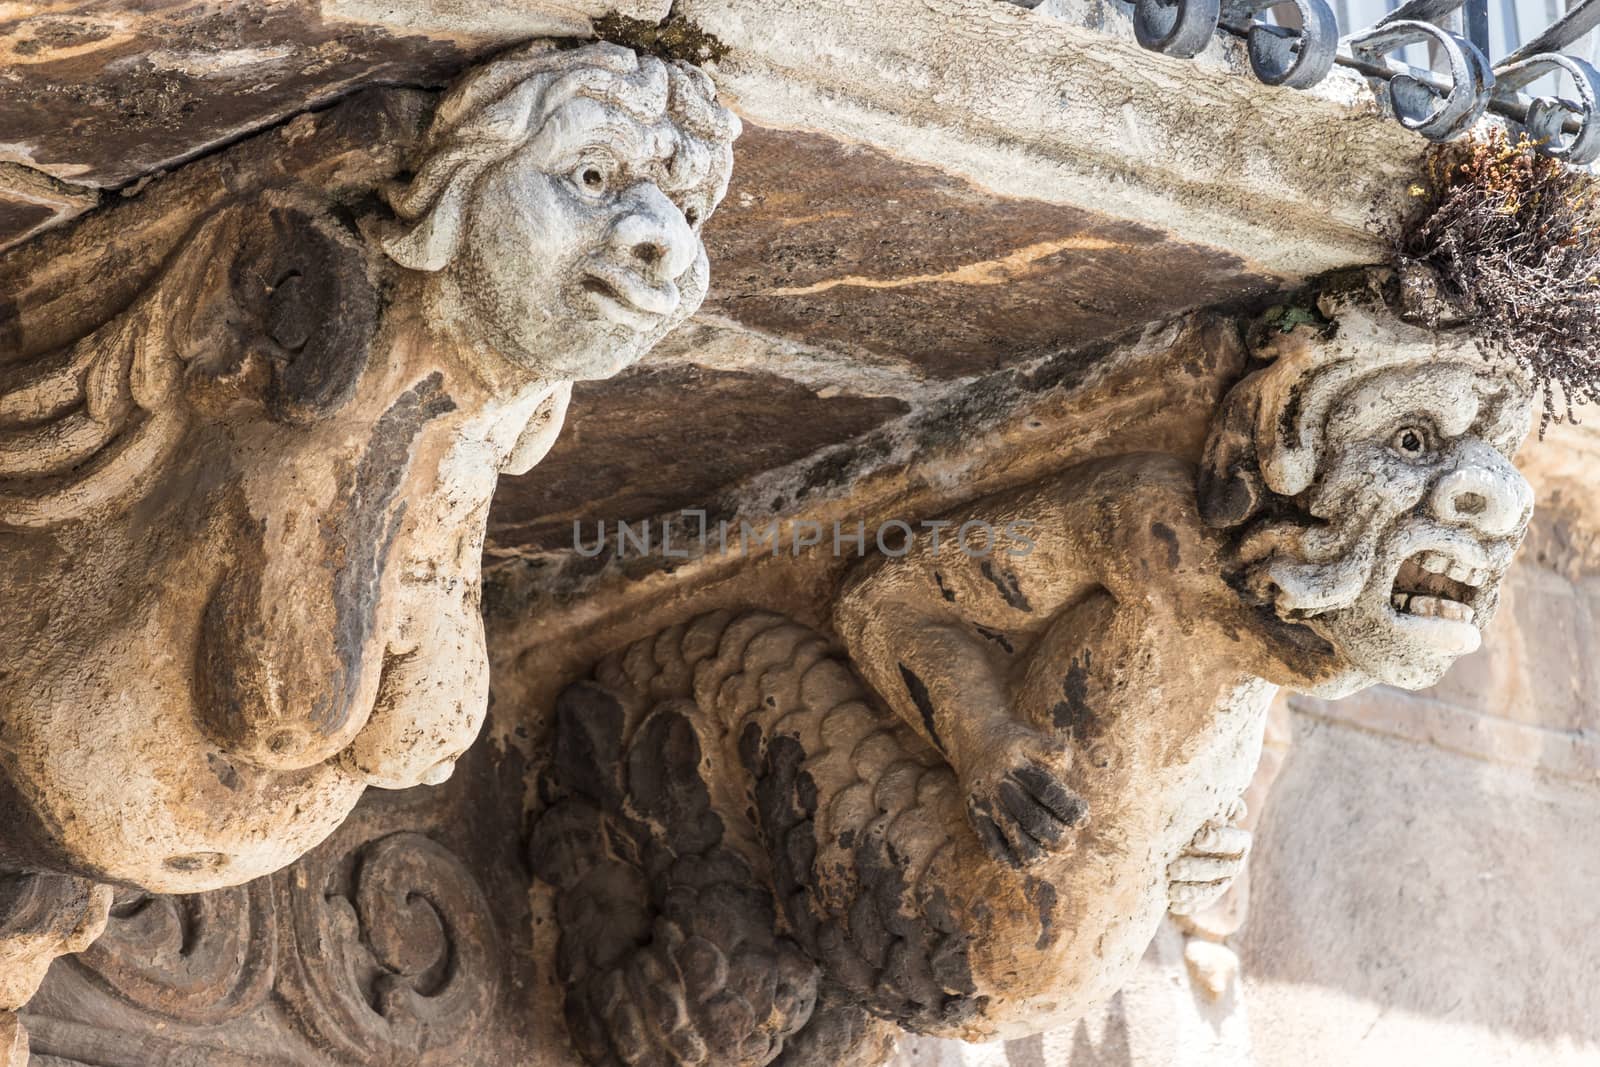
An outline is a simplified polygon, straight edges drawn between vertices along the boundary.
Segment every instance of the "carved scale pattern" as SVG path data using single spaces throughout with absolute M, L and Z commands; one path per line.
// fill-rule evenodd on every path
M 953 773 L 935 751 L 877 704 L 827 638 L 784 616 L 714 612 L 635 643 L 597 663 L 592 680 L 573 685 L 558 700 L 552 790 L 558 799 L 538 822 L 529 847 L 534 874 L 555 886 L 562 937 L 558 961 L 574 1043 L 592 1065 L 677 1064 L 803 1067 L 884 1063 L 893 1048 L 889 1020 L 906 1027 L 953 1026 L 983 1010 L 967 969 L 967 937 L 949 918 L 942 893 L 966 825 Z M 748 783 L 714 808 L 706 768 L 740 763 Z M 775 938 L 772 915 L 782 912 L 786 930 Z

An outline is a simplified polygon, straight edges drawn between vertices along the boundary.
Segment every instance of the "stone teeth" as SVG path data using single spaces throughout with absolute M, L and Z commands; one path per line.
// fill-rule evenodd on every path
M 1435 573 L 1445 573 L 1450 569 L 1452 562 L 1449 557 L 1442 553 L 1434 551 L 1421 554 L 1416 561 L 1422 569 Z
M 1470 580 L 1473 573 L 1471 569 L 1460 563 L 1453 563 L 1446 572 L 1447 576 L 1451 579 L 1466 584 L 1470 584 Z
M 1465 604 L 1444 598 L 1421 595 L 1408 596 L 1396 593 L 1391 600 L 1397 609 L 1419 617 L 1437 618 L 1470 623 L 1475 617 L 1474 609 Z
M 1418 595 L 1410 598 L 1407 610 L 1414 615 L 1426 617 L 1437 617 L 1444 602 L 1437 597 Z
M 1478 587 L 1484 585 L 1488 579 L 1488 574 L 1487 569 L 1472 569 L 1465 580 L 1464 578 L 1465 583 L 1474 587 Z

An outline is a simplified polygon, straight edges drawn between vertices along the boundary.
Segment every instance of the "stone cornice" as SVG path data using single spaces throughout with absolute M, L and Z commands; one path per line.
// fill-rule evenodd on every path
M 820 131 L 876 146 L 912 161 L 937 166 L 1002 196 L 1038 198 L 1137 222 L 1236 256 L 1254 269 L 1286 278 L 1379 258 L 1381 249 L 1371 224 L 1376 212 L 1398 205 L 1427 144 L 1382 114 L 1363 78 L 1342 68 L 1307 92 L 1264 86 L 1250 74 L 1241 42 L 1220 36 L 1193 62 L 1143 51 L 1133 39 L 1129 16 L 1112 4 L 1046 4 L 1034 11 L 989 0 L 791 0 L 753 5 L 743 0 L 688 0 L 682 12 L 731 49 L 719 65 L 719 83 L 743 115 L 760 124 Z

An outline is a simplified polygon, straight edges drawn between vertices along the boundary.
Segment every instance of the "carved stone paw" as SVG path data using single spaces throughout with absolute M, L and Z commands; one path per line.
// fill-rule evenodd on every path
M 1181 855 L 1169 865 L 1169 910 L 1176 915 L 1189 915 L 1203 911 L 1222 896 L 1242 869 L 1252 841 L 1252 834 L 1234 824 L 1244 817 L 1244 805 L 1240 800 L 1225 819 L 1208 822 L 1198 832 Z
M 1064 747 L 1035 731 L 1021 728 L 991 745 L 963 776 L 969 821 L 988 852 L 998 860 L 1014 868 L 1028 867 L 1069 844 L 1072 832 L 1087 816 L 1087 804 L 1063 783 L 1060 770 L 1066 760 Z

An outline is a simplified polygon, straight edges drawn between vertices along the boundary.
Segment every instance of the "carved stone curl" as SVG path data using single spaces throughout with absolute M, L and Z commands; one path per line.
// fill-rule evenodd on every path
M 501 960 L 489 904 L 473 875 L 446 848 L 419 834 L 402 832 L 371 842 L 350 855 L 307 859 L 278 880 L 282 914 L 291 919 L 297 950 L 284 955 L 278 990 L 298 1023 L 318 1041 L 360 1062 L 392 1059 L 417 1063 L 457 1064 L 489 1014 L 499 993 Z
M 831 638 L 769 612 L 714 612 L 618 651 L 558 699 L 547 807 L 529 848 L 535 873 L 555 887 L 567 1018 L 577 1047 L 591 1064 L 877 1063 L 893 1027 L 968 1040 L 1065 1026 L 1121 987 L 1166 912 L 1204 908 L 1240 868 L 1250 836 L 1234 824 L 1256 763 L 1274 686 L 1338 696 L 1380 681 L 1417 688 L 1435 681 L 1455 658 L 1476 648 L 1532 509 L 1532 493 L 1511 460 L 1531 421 L 1531 382 L 1462 331 L 1428 331 L 1399 320 L 1376 278 L 1270 323 L 1254 343 L 1255 366 L 1217 411 L 1202 461 L 1148 453 L 1101 457 L 944 517 L 1028 533 L 975 555 L 919 540 L 903 557 L 868 560 L 844 585 L 832 617 L 849 659 Z
M 478 730 L 487 704 L 479 568 L 486 513 L 499 471 L 524 472 L 552 445 L 574 380 L 609 376 L 634 361 L 700 305 L 709 275 L 699 229 L 725 192 L 737 124 L 700 71 L 604 44 L 569 50 L 536 44 L 474 70 L 441 100 L 409 180 L 345 203 L 297 186 L 249 196 L 197 220 L 132 304 L 61 350 L 20 352 L 0 363 L 0 719 L 0 869 L 65 871 L 161 892 L 197 892 L 240 883 L 283 867 L 331 833 L 368 785 L 395 788 L 442 781 Z
M 116 1040 L 128 1045 L 123 1055 L 142 1063 L 190 1055 L 255 1060 L 264 1034 L 275 1034 L 285 1062 L 400 1063 L 443 1067 L 470 1061 L 490 1034 L 511 967 L 497 915 L 481 883 L 451 849 L 421 832 L 381 830 L 398 813 L 414 813 L 415 805 L 400 804 L 375 826 L 370 809 L 309 855 L 269 878 L 204 894 L 169 897 L 122 889 L 101 938 L 56 971 L 33 1006 L 40 1011 L 42 1051 L 65 1060 L 99 1062 L 97 1050 Z M 93 1023 L 102 1032 L 55 1025 L 64 1018 Z
M 163 896 L 125 889 L 117 895 L 105 933 L 69 964 L 122 1000 L 162 1018 L 187 1024 L 218 1025 L 252 1012 L 264 1001 L 274 982 L 278 933 L 270 883 L 265 880 L 197 895 Z

